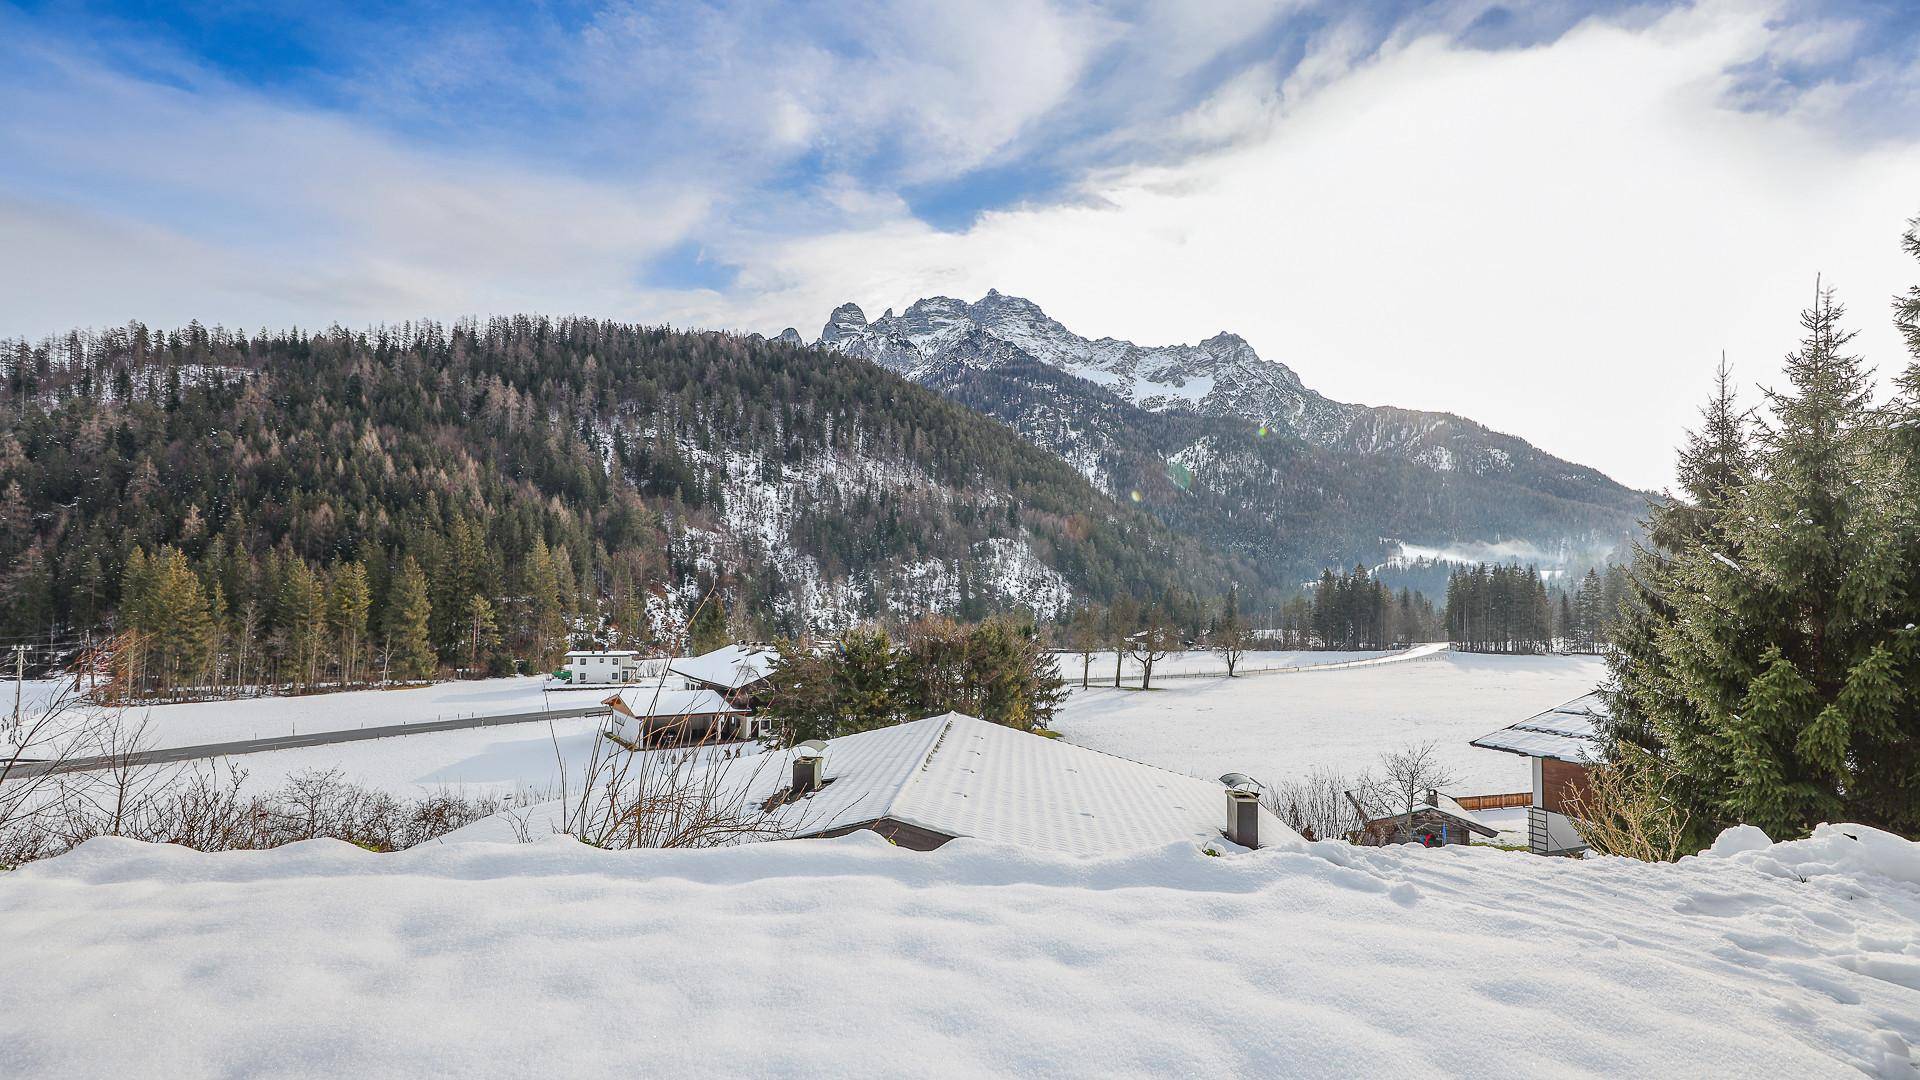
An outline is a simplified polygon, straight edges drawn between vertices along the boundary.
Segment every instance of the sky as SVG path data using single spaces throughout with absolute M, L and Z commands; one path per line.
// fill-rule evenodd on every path
M 1849 308 L 1861 351 L 1888 376 L 1904 362 L 1888 301 L 1920 277 L 1898 237 L 1920 210 L 1920 6 L 1895 0 L 1662 3 L 1315 2 L 1311 0 L 848 2 L 295 4 L 228 0 L 208 5 L 0 3 L 0 338 L 122 324 L 305 328 L 523 312 L 815 336 L 833 306 L 852 299 L 874 315 L 926 295 L 1023 294 L 1079 333 L 1168 345 L 1231 330 L 1332 398 L 1460 413 L 1640 487 L 1661 488 L 1723 349 L 1750 399 L 1774 384 L 1818 276 Z

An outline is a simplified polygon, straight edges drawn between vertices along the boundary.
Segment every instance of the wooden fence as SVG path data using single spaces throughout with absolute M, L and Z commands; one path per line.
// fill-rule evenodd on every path
M 1532 792 L 1463 796 L 1455 797 L 1455 801 L 1465 810 L 1476 811 L 1530 806 L 1532 802 Z

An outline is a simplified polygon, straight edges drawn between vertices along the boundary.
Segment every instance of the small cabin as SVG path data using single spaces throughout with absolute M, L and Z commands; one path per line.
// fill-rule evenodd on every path
M 755 717 L 716 692 L 708 689 L 671 689 L 655 684 L 625 689 L 603 700 L 612 714 L 608 734 L 629 748 L 640 749 L 664 745 L 683 745 L 746 740 L 770 735 L 768 719 Z
M 1360 830 L 1348 838 L 1352 843 L 1368 846 L 1413 843 L 1433 847 L 1472 843 L 1475 835 L 1491 840 L 1497 838 L 1498 831 L 1473 818 L 1456 800 L 1430 788 L 1411 815 L 1404 812 L 1385 815 L 1369 819 Z
M 1532 800 L 1528 810 L 1529 850 L 1540 855 L 1572 855 L 1585 850 L 1586 845 L 1572 822 L 1589 790 L 1589 770 L 1599 761 L 1599 740 L 1595 725 L 1609 716 L 1603 696 L 1596 691 L 1477 739 L 1470 745 L 1529 757 L 1531 766 Z

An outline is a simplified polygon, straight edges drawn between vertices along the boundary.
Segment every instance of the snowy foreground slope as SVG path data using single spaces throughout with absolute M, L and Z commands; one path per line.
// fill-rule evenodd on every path
M 531 845 L 445 844 L 380 856 L 331 841 L 216 855 L 107 839 L 0 877 L 0 1040 L 12 1075 L 110 1076 L 515 1075 L 1388 1075 L 1911 1076 L 1920 1034 L 1920 846 L 1853 826 L 1778 846 L 1736 830 L 1718 853 L 1669 865 L 1547 859 L 1480 849 L 1358 849 L 1330 842 L 1209 858 L 1189 844 L 1094 860 L 961 840 L 925 855 L 892 848 L 873 834 L 693 852 L 601 852 L 558 838 Z

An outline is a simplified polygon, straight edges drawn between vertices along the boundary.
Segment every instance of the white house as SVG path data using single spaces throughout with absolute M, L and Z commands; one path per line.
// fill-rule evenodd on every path
M 633 684 L 658 679 L 665 671 L 669 662 L 666 658 L 643 658 L 636 650 L 576 650 L 565 654 L 570 686 L 597 686 Z

